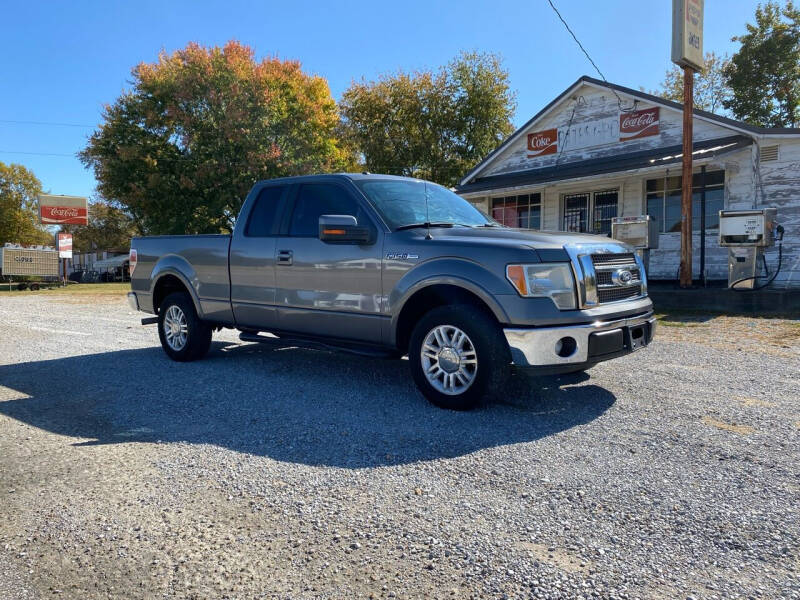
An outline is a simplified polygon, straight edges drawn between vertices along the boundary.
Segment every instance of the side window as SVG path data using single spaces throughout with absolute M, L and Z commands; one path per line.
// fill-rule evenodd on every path
M 249 237 L 269 237 L 275 235 L 275 231 L 274 227 L 278 217 L 277 213 L 281 204 L 280 200 L 285 188 L 284 186 L 272 186 L 263 189 L 257 198 L 251 211 L 245 230 L 245 235 Z
M 303 184 L 299 190 L 292 215 L 289 234 L 298 237 L 316 237 L 318 233 L 319 216 L 327 214 L 348 215 L 355 216 L 361 226 L 366 222 L 366 215 L 352 196 L 345 189 L 333 184 Z

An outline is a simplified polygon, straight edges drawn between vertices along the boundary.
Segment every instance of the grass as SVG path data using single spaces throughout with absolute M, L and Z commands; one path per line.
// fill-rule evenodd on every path
M 130 282 L 123 283 L 105 283 L 83 284 L 71 284 L 66 287 L 56 287 L 34 291 L 27 289 L 22 291 L 12 288 L 10 292 L 6 283 L 0 283 L 0 294 L 16 296 L 31 295 L 40 295 L 99 296 L 121 296 L 130 291 Z

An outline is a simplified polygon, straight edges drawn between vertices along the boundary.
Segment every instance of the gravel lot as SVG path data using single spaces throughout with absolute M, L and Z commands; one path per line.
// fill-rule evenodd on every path
M 154 327 L 143 327 L 119 297 L 0 295 L 0 598 L 501 598 L 800 598 L 800 324 L 791 321 L 667 316 L 654 345 L 638 354 L 597 366 L 587 375 L 541 378 L 517 375 L 505 399 L 464 415 L 428 406 L 415 390 L 405 361 L 385 361 L 299 349 L 278 350 L 239 342 L 234 332 L 219 333 L 208 359 L 193 364 L 173 364 L 161 352 Z

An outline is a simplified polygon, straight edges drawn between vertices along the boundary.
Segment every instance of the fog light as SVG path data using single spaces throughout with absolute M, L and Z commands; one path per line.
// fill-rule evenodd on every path
M 556 342 L 555 347 L 555 353 L 562 358 L 567 358 L 575 354 L 577 347 L 577 343 L 575 339 L 571 337 L 563 337 Z

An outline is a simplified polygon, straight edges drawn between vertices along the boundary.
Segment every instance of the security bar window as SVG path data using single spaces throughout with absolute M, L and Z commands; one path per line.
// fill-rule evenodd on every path
M 520 195 L 492 198 L 491 203 L 491 215 L 493 219 L 508 227 L 524 229 L 541 229 L 541 193 L 536 193 Z
M 588 192 L 579 194 L 564 195 L 564 231 L 573 232 L 588 232 L 587 223 L 589 196 Z
M 599 192 L 594 193 L 593 233 L 600 234 L 610 235 L 611 231 L 611 222 L 613 218 L 617 216 L 618 192 L 614 190 Z
M 646 180 L 646 191 L 647 213 L 657 221 L 661 233 L 679 232 L 681 224 L 681 190 L 682 180 L 680 176 Z M 705 177 L 706 217 L 706 229 L 718 229 L 719 225 L 718 212 L 724 208 L 724 170 L 706 172 Z M 695 173 L 693 177 L 692 210 L 692 224 L 695 231 L 700 231 L 701 207 L 701 195 L 702 173 Z
M 563 197 L 564 215 L 563 230 L 570 232 L 589 232 L 604 235 L 610 235 L 611 229 L 611 222 L 618 212 L 618 190 L 606 190 L 590 193 L 567 194 Z

